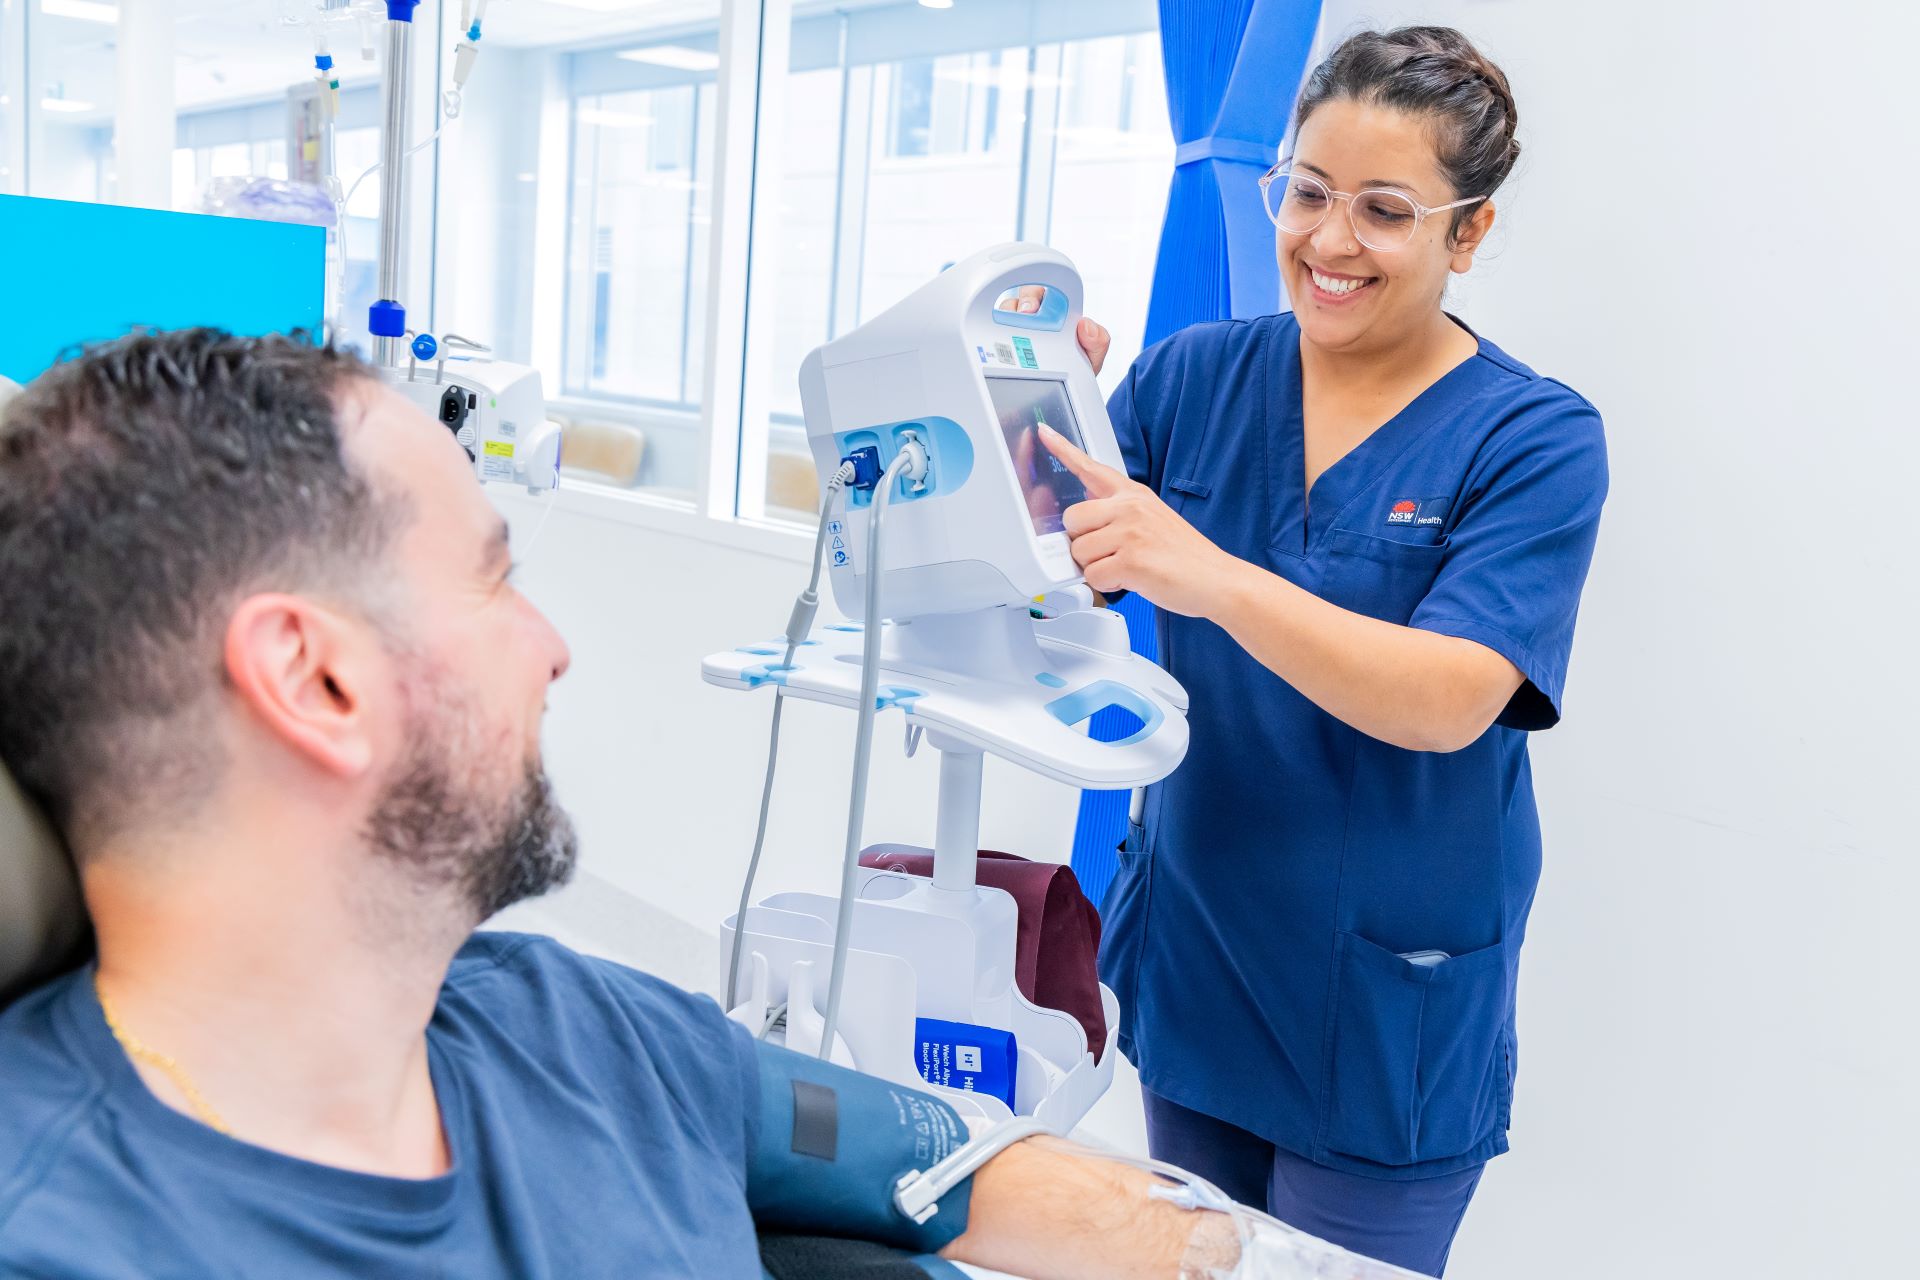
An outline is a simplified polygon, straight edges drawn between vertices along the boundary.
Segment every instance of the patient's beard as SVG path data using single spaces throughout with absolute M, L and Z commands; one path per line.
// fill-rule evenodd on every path
M 462 923 L 467 930 L 508 906 L 559 887 L 570 878 L 576 862 L 577 838 L 571 819 L 558 804 L 538 755 L 524 760 L 517 778 L 504 784 L 485 777 L 482 754 L 489 738 L 470 703 L 447 689 L 443 681 L 427 678 L 414 687 L 417 700 L 408 720 L 409 754 L 399 762 L 369 815 L 366 838 L 374 852 L 430 890 L 452 887 L 471 916 Z

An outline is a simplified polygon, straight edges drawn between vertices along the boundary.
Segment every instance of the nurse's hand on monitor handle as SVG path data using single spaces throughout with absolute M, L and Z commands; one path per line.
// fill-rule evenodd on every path
M 1080 344 L 1087 356 L 1094 373 L 1100 373 L 1112 341 L 1110 332 L 1090 318 L 1083 317 L 1078 324 L 1076 334 Z M 1023 285 L 1009 291 L 996 302 L 996 309 L 1025 314 L 1038 314 L 1045 300 L 1047 288 L 1040 285 Z
M 1062 513 L 1074 560 L 1081 566 L 1088 585 L 1101 594 L 1130 589 L 1161 608 L 1187 616 L 1208 617 L 1242 563 L 1216 546 L 1163 501 L 1157 493 L 1118 470 L 1098 462 L 1051 428 L 1042 424 L 1039 435 L 1052 454 L 1085 485 L 1089 498 Z
M 1084 316 L 1078 323 L 1076 335 L 1095 374 L 1100 373 L 1111 345 L 1111 336 L 1108 330 L 1090 318 Z

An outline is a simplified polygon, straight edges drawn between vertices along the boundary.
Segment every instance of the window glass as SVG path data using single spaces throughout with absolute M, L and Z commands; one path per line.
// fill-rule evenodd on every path
M 79 8 L 70 13 L 45 13 L 36 3 L 27 8 L 30 55 L 26 61 L 27 147 L 30 163 L 25 188 L 28 195 L 90 202 L 108 200 L 114 196 L 113 133 L 115 98 L 115 10 Z
M 675 410 L 695 411 L 700 399 L 699 335 L 706 328 L 705 299 L 698 285 L 704 276 L 710 189 L 701 119 L 713 111 L 713 86 L 687 84 L 661 88 L 581 96 L 572 103 L 575 202 L 572 222 L 565 391 L 572 394 L 639 401 Z
M 1074 260 L 1087 286 L 1087 311 L 1108 328 L 1114 337 L 1102 381 L 1108 388 L 1139 354 L 1174 160 L 1158 32 L 1152 31 L 1066 43 L 1062 49 L 1062 91 L 1059 126 L 1055 129 L 1048 242 Z
M 481 53 L 488 81 L 476 70 L 458 131 L 442 149 L 436 299 L 444 326 L 479 330 L 501 356 L 539 368 L 552 414 L 570 428 L 565 456 L 569 483 L 608 485 L 676 502 L 691 502 L 705 466 L 708 288 L 718 97 L 718 2 L 569 5 L 518 1 L 489 9 L 487 38 L 510 45 Z
M 24 12 L 10 10 L 0 3 L 0 193 L 16 194 L 23 191 L 25 180 L 23 156 L 26 124 L 24 41 Z

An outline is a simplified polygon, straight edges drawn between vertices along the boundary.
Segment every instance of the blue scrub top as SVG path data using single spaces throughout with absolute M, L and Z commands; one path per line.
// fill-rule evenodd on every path
M 1142 829 L 1131 833 L 1105 904 L 1100 971 L 1122 1002 L 1121 1045 L 1152 1091 L 1327 1166 L 1387 1179 L 1419 1179 L 1471 1166 L 1505 1150 L 1516 1063 L 1514 1017 L 1518 955 L 1541 866 L 1526 734 L 1557 722 L 1579 599 L 1608 482 L 1602 422 L 1588 401 L 1486 343 L 1320 477 L 1306 501 L 1299 325 L 1283 315 L 1195 326 L 1145 351 L 1108 406 L 1130 470 L 1221 548 L 1356 613 L 1478 642 L 1509 658 L 1526 681 L 1492 727 L 1469 747 L 1446 755 L 1405 750 L 1366 736 L 1313 705 L 1210 621 L 1158 612 L 1162 662 L 1190 691 L 1191 750 L 1179 771 L 1150 790 Z M 1402 958 L 1421 951 L 1446 953 L 1433 965 Z

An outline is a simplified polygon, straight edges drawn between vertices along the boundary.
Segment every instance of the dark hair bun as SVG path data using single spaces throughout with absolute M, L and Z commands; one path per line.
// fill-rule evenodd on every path
M 1368 31 L 1349 37 L 1310 73 L 1296 105 L 1295 131 L 1320 107 L 1333 100 L 1350 100 L 1394 108 L 1438 122 L 1438 163 L 1454 188 L 1454 198 L 1490 197 L 1508 177 L 1519 157 L 1517 107 L 1506 74 L 1457 29 L 1437 26 L 1407 26 L 1384 32 Z M 1454 212 L 1456 234 L 1476 210 L 1470 206 Z

